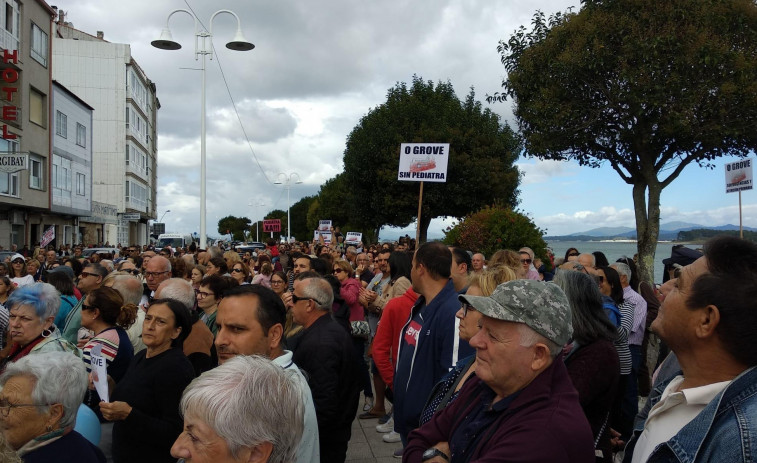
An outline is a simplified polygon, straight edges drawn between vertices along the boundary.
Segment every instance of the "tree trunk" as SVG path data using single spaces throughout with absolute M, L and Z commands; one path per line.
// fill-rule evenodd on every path
M 663 187 L 656 180 L 651 182 L 641 181 L 634 183 L 633 190 L 633 196 L 636 220 L 639 281 L 646 281 L 654 284 L 654 261 L 659 234 L 660 208 L 660 195 Z M 648 197 L 644 196 L 648 189 Z

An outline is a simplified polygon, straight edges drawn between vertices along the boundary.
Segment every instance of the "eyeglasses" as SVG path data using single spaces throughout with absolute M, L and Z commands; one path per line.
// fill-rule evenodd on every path
M 96 308 L 94 305 L 90 305 L 82 303 L 82 311 L 87 311 L 92 310 Z
M 81 278 L 85 278 L 91 276 L 95 276 L 95 277 L 99 276 L 99 275 L 95 273 L 87 272 L 84 271 L 80 273 L 81 277 Z
M 205 298 L 210 296 L 214 296 L 214 293 L 212 293 L 201 291 L 196 291 L 196 294 L 198 298 Z
M 532 260 L 530 259 L 521 259 L 520 261 L 521 263 L 530 264 L 532 263 Z
M 463 310 L 463 318 L 465 318 L 466 317 L 469 310 L 471 310 L 475 311 L 477 309 L 471 305 L 465 302 L 464 301 L 461 305 L 461 309 Z
M 342 273 L 344 270 L 340 268 L 337 268 L 333 270 L 333 273 L 336 274 Z
M 243 273 L 243 269 L 234 268 L 230 271 L 233 273 Z
M 169 273 L 171 271 L 162 271 L 160 272 L 145 272 L 145 277 L 148 278 L 153 278 L 157 276 L 165 273 Z
M 579 253 L 577 252 L 572 252 L 567 255 L 570 257 L 580 256 L 579 255 Z
M 273 285 L 283 284 L 286 283 L 282 280 L 271 280 L 271 282 L 269 282 Z
M 7 418 L 9 416 L 11 408 L 26 407 L 40 407 L 49 406 L 53 404 L 13 404 L 5 400 L 0 401 L 0 413 L 3 417 Z
M 313 298 L 307 297 L 300 297 L 292 293 L 291 299 L 293 304 L 295 304 L 300 301 L 303 300 L 309 300 L 313 301 L 319 306 L 322 304 L 317 300 Z
M 140 270 L 136 269 L 123 269 L 121 271 L 133 274 L 135 276 L 140 274 Z

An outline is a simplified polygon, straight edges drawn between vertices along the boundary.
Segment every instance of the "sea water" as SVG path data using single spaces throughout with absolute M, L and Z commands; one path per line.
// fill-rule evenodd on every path
M 591 253 L 595 251 L 600 251 L 604 253 L 610 263 L 615 262 L 618 258 L 625 257 L 632 258 L 637 252 L 637 243 L 634 241 L 552 241 L 547 243 L 556 257 L 564 257 L 567 250 L 572 247 L 577 249 L 582 253 Z M 685 243 L 662 242 L 658 242 L 654 260 L 654 281 L 660 284 L 663 280 L 664 265 L 661 260 L 670 257 L 672 246 Z M 684 244 L 685 246 L 694 249 L 700 249 L 701 245 Z

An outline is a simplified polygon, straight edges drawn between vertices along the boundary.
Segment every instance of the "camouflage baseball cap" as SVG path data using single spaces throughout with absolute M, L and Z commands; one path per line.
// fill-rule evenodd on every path
M 473 296 L 461 295 L 457 298 L 462 302 L 466 302 L 483 314 L 494 319 L 525 324 L 541 335 L 560 346 L 565 345 L 570 339 L 572 335 L 572 320 L 571 311 L 567 297 L 557 285 L 533 280 L 518 279 L 499 284 L 491 296 Z

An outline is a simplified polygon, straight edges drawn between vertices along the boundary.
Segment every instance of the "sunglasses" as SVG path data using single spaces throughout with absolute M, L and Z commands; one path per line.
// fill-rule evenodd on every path
M 598 276 L 599 281 L 600 283 L 604 283 L 605 279 L 605 277 L 600 275 L 601 276 Z
M 338 268 L 333 270 L 333 274 L 338 274 L 343 272 L 344 270 L 340 269 L 342 268 Z
M 80 310 L 87 311 L 92 310 L 96 307 L 95 306 L 82 303 L 82 309 Z
M 129 273 L 130 273 L 135 276 L 140 274 L 140 270 L 138 269 L 125 269 L 121 271 L 123 271 Z
M 243 273 L 243 270 L 241 269 L 235 268 L 230 271 L 233 273 Z
M 476 309 L 471 305 L 465 302 L 464 302 L 461 304 L 461 308 L 463 312 L 463 318 L 465 318 L 466 317 L 469 310 L 471 310 L 475 311 Z
M 95 273 L 92 273 L 84 271 L 80 273 L 81 278 L 85 278 L 91 276 L 99 276 L 99 275 Z
M 575 252 L 572 252 L 568 254 L 569 257 L 574 256 L 579 256 L 579 253 Z
M 521 259 L 520 262 L 522 263 L 531 264 L 532 262 L 532 260 L 530 259 Z
M 292 293 L 291 299 L 293 304 L 295 304 L 300 301 L 303 300 L 311 300 L 315 302 L 316 304 L 320 306 L 321 304 L 319 301 L 313 298 L 307 297 L 300 297 Z

